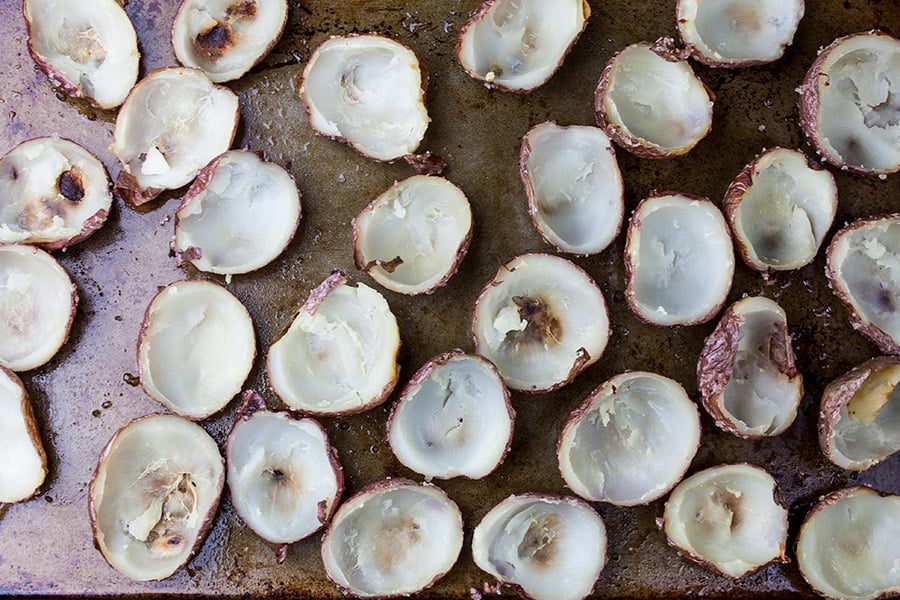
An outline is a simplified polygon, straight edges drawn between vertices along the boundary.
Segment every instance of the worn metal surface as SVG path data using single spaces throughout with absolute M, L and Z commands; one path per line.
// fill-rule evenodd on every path
M 470 196 L 476 225 L 471 249 L 458 274 L 432 296 L 408 298 L 382 290 L 398 317 L 403 341 L 401 384 L 428 358 L 455 347 L 472 349 L 468 333 L 472 303 L 499 263 L 525 251 L 550 251 L 531 226 L 517 164 L 520 137 L 534 124 L 551 118 L 562 124 L 593 124 L 593 89 L 606 59 L 627 44 L 675 33 L 674 0 L 593 2 L 589 26 L 558 74 L 544 87 L 526 97 L 490 91 L 466 77 L 454 59 L 455 34 L 479 0 L 309 0 L 290 3 L 290 20 L 282 41 L 262 66 L 231 86 L 241 97 L 242 121 L 235 144 L 257 150 L 293 171 L 303 196 L 303 218 L 297 237 L 280 259 L 257 273 L 236 277 L 227 285 L 247 306 L 255 320 L 260 358 L 248 382 L 277 407 L 260 366 L 267 347 L 312 287 L 338 266 L 357 280 L 376 285 L 353 268 L 349 220 L 396 179 L 412 174 L 409 166 L 376 164 L 339 144 L 311 134 L 292 82 L 316 45 L 332 34 L 374 31 L 392 36 L 414 48 L 431 73 L 427 101 L 432 121 L 422 147 L 448 159 L 446 175 Z M 132 583 L 107 566 L 93 546 L 86 505 L 88 485 L 101 447 L 129 419 L 162 409 L 133 384 L 135 346 L 141 315 L 157 287 L 181 278 L 206 276 L 177 268 L 167 249 L 180 189 L 138 211 L 117 203 L 106 226 L 96 236 L 58 256 L 80 289 L 81 303 L 71 338 L 53 362 L 22 377 L 33 398 L 50 458 L 51 474 L 38 498 L 0 510 L 0 592 L 7 594 L 137 594 L 171 592 L 202 595 L 232 595 L 283 592 L 309 597 L 341 597 L 325 576 L 318 554 L 320 534 L 292 546 L 283 565 L 237 518 L 227 497 L 205 546 L 188 567 L 162 583 Z M 877 27 L 900 36 L 900 7 L 895 0 L 810 0 L 793 47 L 774 65 L 734 71 L 694 67 L 717 96 L 713 132 L 686 157 L 667 161 L 640 160 L 620 150 L 628 214 L 651 189 L 674 190 L 707 196 L 718 202 L 731 178 L 762 148 L 778 145 L 808 149 L 797 124 L 796 88 L 819 47 L 844 34 Z M 513 492 L 566 492 L 555 461 L 556 440 L 567 414 L 600 382 L 628 368 L 655 371 L 679 380 L 696 400 L 695 365 L 703 340 L 716 323 L 685 329 L 659 329 L 640 324 L 624 306 L 623 234 L 600 256 L 575 260 L 599 282 L 612 311 L 612 338 L 603 358 L 562 391 L 534 397 L 515 394 L 516 432 L 507 461 L 487 480 L 440 483 L 462 509 L 466 525 L 466 545 L 456 567 L 424 597 L 466 598 L 490 579 L 474 567 L 468 547 L 473 526 L 492 505 Z M 818 400 L 825 384 L 878 351 L 850 328 L 842 307 L 826 287 L 821 253 L 814 264 L 766 283 L 739 261 L 729 302 L 748 294 L 763 294 L 782 303 L 787 312 L 807 390 L 797 420 L 786 433 L 774 439 L 747 442 L 718 431 L 704 413 L 702 445 L 690 471 L 729 461 L 748 461 L 773 473 L 790 507 L 792 539 L 802 516 L 820 494 L 851 482 L 900 494 L 900 455 L 860 475 L 840 471 L 821 456 L 814 436 Z M 736 597 L 812 596 L 794 564 L 771 566 L 737 583 L 709 573 L 668 549 L 654 522 L 662 512 L 663 500 L 628 510 L 597 504 L 609 530 L 609 561 L 596 589 L 596 596 L 651 597 L 709 594 Z M 114 177 L 119 168 L 109 150 L 114 115 L 58 95 L 28 57 L 19 1 L 0 0 L 0 152 L 30 137 L 60 133 L 97 152 Z M 399 465 L 383 441 L 389 403 L 360 416 L 322 419 L 344 463 L 348 494 L 389 475 L 419 478 Z M 174 62 L 168 38 L 177 0 L 132 0 L 125 6 L 136 26 L 143 55 L 142 73 Z M 841 197 L 835 228 L 853 218 L 898 208 L 900 175 L 881 180 L 835 172 Z M 237 405 L 233 401 L 223 413 L 203 423 L 221 444 Z

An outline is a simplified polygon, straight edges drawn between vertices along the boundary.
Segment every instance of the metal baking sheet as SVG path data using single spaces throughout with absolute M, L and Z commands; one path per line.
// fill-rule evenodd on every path
M 431 74 L 427 100 L 432 121 L 421 149 L 446 157 L 445 175 L 468 193 L 476 224 L 471 248 L 457 275 L 433 295 L 412 298 L 382 291 L 398 317 L 403 342 L 401 384 L 428 358 L 453 348 L 472 349 L 468 330 L 475 296 L 501 263 L 522 252 L 551 251 L 531 226 L 517 164 L 520 139 L 531 126 L 548 119 L 563 124 L 593 124 L 593 90 L 607 58 L 627 44 L 675 34 L 674 0 L 591 2 L 592 14 L 586 31 L 551 82 L 525 97 L 489 90 L 465 76 L 454 57 L 455 36 L 479 0 L 292 0 L 285 36 L 264 63 L 230 86 L 240 95 L 242 119 L 234 147 L 249 147 L 291 170 L 303 195 L 303 217 L 297 236 L 284 255 L 268 267 L 225 283 L 251 310 L 258 337 L 258 359 L 246 387 L 260 390 L 272 406 L 279 406 L 261 368 L 267 347 L 312 288 L 334 268 L 345 269 L 354 281 L 376 284 L 353 268 L 349 223 L 358 211 L 392 183 L 413 173 L 409 166 L 376 164 L 338 143 L 315 136 L 307 123 L 293 83 L 315 47 L 330 35 L 369 31 L 389 35 L 414 49 Z M 164 582 L 133 583 L 108 566 L 93 545 L 87 510 L 87 489 L 100 450 L 114 432 L 132 418 L 163 410 L 134 385 L 136 340 L 142 312 L 158 287 L 178 279 L 210 277 L 178 266 L 167 250 L 182 189 L 137 210 L 117 202 L 108 223 L 93 238 L 57 256 L 78 286 L 81 303 L 70 340 L 48 365 L 22 375 L 35 406 L 50 460 L 50 475 L 38 497 L 0 510 L 0 594 L 181 594 L 206 596 L 283 593 L 312 598 L 342 597 L 326 578 L 319 557 L 320 534 L 291 546 L 284 564 L 236 517 L 226 493 L 213 529 L 198 555 L 182 570 Z M 798 128 L 795 90 L 820 47 L 845 34 L 876 28 L 900 35 L 900 7 L 895 0 L 812 0 L 785 57 L 774 65 L 737 70 L 694 69 L 716 95 L 713 131 L 687 157 L 664 161 L 642 160 L 620 150 L 627 214 L 652 190 L 674 190 L 707 196 L 718 202 L 731 178 L 763 148 L 779 145 L 810 150 Z M 602 255 L 574 260 L 598 281 L 611 308 L 612 336 L 603 358 L 561 391 L 537 396 L 512 395 L 518 418 L 510 455 L 496 472 L 484 480 L 439 483 L 461 507 L 466 525 L 465 545 L 456 567 L 423 598 L 470 598 L 492 580 L 474 566 L 469 547 L 472 528 L 491 506 L 509 494 L 524 492 L 566 493 L 555 459 L 556 440 L 567 415 L 602 381 L 627 369 L 652 370 L 680 381 L 697 400 L 694 369 L 702 343 L 716 323 L 671 330 L 639 324 L 624 304 L 623 233 Z M 790 507 L 791 541 L 804 514 L 821 494 L 847 484 L 865 483 L 887 492 L 900 493 L 900 455 L 862 474 L 845 473 L 822 458 L 815 439 L 818 400 L 825 384 L 878 351 L 850 328 L 844 310 L 826 286 L 822 254 L 811 265 L 766 283 L 738 261 L 729 303 L 747 294 L 771 297 L 786 309 L 806 390 L 795 424 L 779 438 L 743 441 L 717 430 L 704 412 L 702 445 L 690 472 L 724 462 L 748 461 L 773 473 Z M 623 508 L 594 504 L 608 524 L 608 563 L 595 589 L 598 597 L 648 598 L 699 595 L 745 598 L 813 596 L 794 563 L 771 566 L 738 582 L 719 577 L 684 559 L 667 547 L 654 522 L 664 508 L 662 499 L 645 507 Z M 0 0 L 0 152 L 32 137 L 61 133 L 96 153 L 114 177 L 120 170 L 110 150 L 115 113 L 96 110 L 53 89 L 28 56 L 20 1 Z M 384 442 L 385 421 L 393 395 L 385 405 L 358 416 L 322 419 L 344 465 L 348 495 L 385 476 L 422 478 L 399 465 Z M 142 54 L 141 73 L 175 63 L 168 38 L 177 0 L 132 0 L 125 4 L 138 32 Z M 900 179 L 853 176 L 833 169 L 841 193 L 835 228 L 861 216 L 897 209 Z M 237 409 L 235 402 L 203 424 L 221 444 Z

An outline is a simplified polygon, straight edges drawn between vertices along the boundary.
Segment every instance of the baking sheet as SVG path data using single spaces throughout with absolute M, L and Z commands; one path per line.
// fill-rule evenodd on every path
M 261 390 L 271 406 L 280 406 L 266 382 L 261 364 L 269 344 L 313 287 L 338 266 L 354 280 L 376 285 L 353 267 L 349 222 L 371 199 L 413 171 L 406 164 L 378 165 L 337 143 L 312 135 L 292 83 L 315 47 L 330 35 L 372 31 L 389 35 L 414 49 L 431 74 L 427 100 L 432 121 L 421 148 L 447 158 L 446 176 L 468 193 L 476 222 L 472 246 L 457 275 L 433 295 L 409 298 L 382 290 L 398 318 L 402 338 L 401 385 L 426 359 L 455 347 L 472 350 L 468 326 L 476 294 L 501 263 L 522 252 L 551 251 L 531 226 L 517 164 L 521 136 L 532 126 L 549 118 L 563 124 L 593 124 L 593 91 L 603 65 L 614 52 L 628 44 L 675 33 L 674 2 L 591 2 L 592 14 L 586 31 L 553 80 L 527 97 L 490 91 L 465 76 L 454 58 L 455 36 L 478 0 L 309 0 L 290 3 L 289 23 L 282 40 L 265 62 L 231 87 L 239 94 L 243 116 L 234 147 L 250 147 L 291 170 L 303 195 L 303 218 L 296 238 L 281 258 L 254 274 L 235 276 L 228 286 L 251 310 L 258 336 L 258 360 L 246 386 Z M 130 419 L 162 410 L 134 384 L 136 339 L 142 312 L 158 287 L 182 278 L 216 278 L 178 267 L 167 251 L 180 189 L 137 211 L 118 202 L 103 230 L 58 257 L 79 288 L 81 302 L 70 340 L 50 363 L 22 377 L 32 397 L 50 459 L 50 474 L 39 497 L 0 510 L 0 594 L 141 594 L 169 592 L 202 596 L 283 593 L 319 598 L 342 597 L 326 578 L 318 554 L 320 534 L 291 546 L 284 564 L 235 516 L 226 492 L 216 523 L 200 553 L 182 570 L 164 582 L 134 583 L 108 567 L 94 547 L 87 514 L 87 489 L 99 452 L 110 436 Z M 874 28 L 900 35 L 900 8 L 895 0 L 812 0 L 786 57 L 773 65 L 733 71 L 694 67 L 716 96 L 713 132 L 686 157 L 665 161 L 640 160 L 621 150 L 617 155 L 625 182 L 627 214 L 652 190 L 674 190 L 707 196 L 718 202 L 731 178 L 763 148 L 778 145 L 809 150 L 797 125 L 796 88 L 819 49 L 841 35 Z M 422 598 L 467 598 L 492 580 L 474 566 L 469 547 L 472 528 L 491 506 L 513 492 L 567 493 L 556 466 L 555 443 L 566 417 L 599 383 L 626 369 L 651 370 L 676 379 L 697 399 L 694 369 L 702 343 L 716 323 L 682 329 L 660 329 L 640 324 L 624 306 L 623 234 L 602 255 L 574 260 L 597 280 L 610 306 L 613 334 L 603 358 L 561 391 L 537 396 L 512 395 L 517 418 L 511 452 L 503 465 L 486 480 L 439 483 L 463 509 L 466 542 L 456 567 Z M 790 508 L 792 543 L 801 517 L 821 494 L 843 485 L 862 483 L 900 494 L 900 455 L 860 475 L 841 471 L 821 457 L 815 438 L 816 405 L 825 384 L 878 351 L 849 327 L 844 310 L 826 287 L 822 253 L 810 267 L 777 276 L 770 285 L 738 261 L 729 301 L 762 293 L 786 308 L 806 392 L 795 424 L 775 439 L 748 442 L 718 431 L 703 412 L 703 440 L 690 472 L 724 462 L 745 461 L 762 466 L 774 475 Z M 699 595 L 757 598 L 813 595 L 794 564 L 774 565 L 735 583 L 710 573 L 668 549 L 654 521 L 662 512 L 662 499 L 645 507 L 623 508 L 594 504 L 606 521 L 609 536 L 608 561 L 594 595 L 634 598 Z M 0 152 L 32 137 L 59 133 L 96 152 L 114 177 L 120 169 L 110 151 L 114 115 L 56 93 L 28 56 L 20 1 L 0 0 Z M 385 476 L 422 478 L 399 465 L 384 442 L 384 423 L 394 394 L 385 405 L 359 416 L 322 419 L 343 463 L 348 495 Z M 141 73 L 175 63 L 168 38 L 177 0 L 132 0 L 125 6 L 138 31 L 142 54 Z M 860 216 L 898 209 L 900 179 L 856 176 L 833 170 L 841 195 L 834 229 Z M 221 445 L 238 403 L 203 423 Z

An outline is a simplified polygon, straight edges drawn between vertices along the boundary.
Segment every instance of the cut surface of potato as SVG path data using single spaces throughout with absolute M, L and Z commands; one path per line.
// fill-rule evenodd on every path
M 182 65 L 202 69 L 213 82 L 219 83 L 239 78 L 265 57 L 280 37 L 287 21 L 288 7 L 286 0 L 184 0 L 176 14 L 172 29 L 172 41 L 176 56 Z
M 608 342 L 610 326 L 605 300 L 602 292 L 590 276 L 569 260 L 547 254 L 525 254 L 517 257 L 500 267 L 493 279 L 485 286 L 477 299 L 473 319 L 473 335 L 476 352 L 495 363 L 509 388 L 534 393 L 550 391 L 568 383 L 579 373 L 599 359 Z
M 413 154 L 423 139 L 429 120 L 425 104 L 425 79 L 419 62 L 414 52 L 404 45 L 383 36 L 369 34 L 330 38 L 315 50 L 298 82 L 299 94 L 306 108 L 311 126 L 317 133 L 346 143 L 365 156 L 381 161 L 393 161 Z
M 624 506 L 646 504 L 664 495 L 682 478 L 698 449 L 701 430 L 698 410 L 680 384 L 668 378 L 648 372 L 629 372 L 614 377 L 593 391 L 577 410 L 571 414 L 562 432 L 558 448 L 559 467 L 567 486 L 580 496 L 591 501 L 602 501 Z
M 604 521 L 588 504 L 576 498 L 535 494 L 522 494 L 508 497 L 492 508 L 475 528 L 472 541 L 473 558 L 479 568 L 497 578 L 501 583 L 511 586 L 525 598 L 533 600 L 580 600 L 591 593 L 606 563 L 607 536 Z
M 32 408 L 31 402 L 22 382 L 12 371 L 0 366 L 0 437 L 4 444 L 4 459 L 0 464 L 0 504 L 20 502 L 32 497 L 44 482 L 47 474 L 47 459 Z
M 28 48 L 40 70 L 46 74 L 52 83 L 71 95 L 84 98 L 102 109 L 112 109 L 122 104 L 138 77 L 139 54 L 135 29 L 118 0 L 25 0 L 23 5 L 25 20 L 28 30 Z
M 267 370 L 272 389 L 290 408 L 316 415 L 331 415 L 361 412 L 382 403 L 395 387 L 399 374 L 397 359 L 400 343 L 397 321 L 386 301 L 378 292 L 361 283 L 351 286 L 342 272 L 336 271 L 312 292 L 287 329 L 270 347 L 267 359 Z
M 169 577 L 184 565 L 199 548 L 213 520 L 224 483 L 224 464 L 215 441 L 198 425 L 176 415 L 151 415 L 131 422 L 117 432 L 102 451 L 89 491 L 89 509 L 96 545 L 109 564 L 125 576 L 138 581 L 159 580 Z
M 529 201 L 529 211 L 536 228 L 545 239 L 561 251 L 579 255 L 595 254 L 604 250 L 620 232 L 624 213 L 623 184 L 612 143 L 603 131 L 595 127 L 581 126 L 561 127 L 549 121 L 533 127 L 524 137 L 520 154 L 520 171 Z
M 676 486 L 666 502 L 663 520 L 663 528 L 670 544 L 704 566 L 731 578 L 740 578 L 776 560 L 783 559 L 788 535 L 788 511 L 776 499 L 776 482 L 764 469 L 746 464 L 734 464 L 714 467 L 699 472 L 687 478 Z
M 828 162 L 841 168 L 865 174 L 884 174 L 900 171 L 900 60 L 900 41 L 884 33 L 873 31 L 840 37 L 820 52 L 801 84 L 799 106 L 801 127 L 812 145 Z
M 884 353 L 900 355 L 900 307 L 897 300 L 900 296 L 900 214 L 890 214 L 857 220 L 835 234 L 827 250 L 826 272 L 831 288 L 844 304 L 852 325 L 877 345 Z
M 394 479 L 372 484 L 340 506 L 322 542 L 321 551 L 326 573 L 343 591 L 357 598 L 382 598 L 409 595 L 429 587 L 449 571 L 458 558 L 463 542 L 463 522 L 459 508 L 440 488 L 427 484 L 416 484 L 408 480 Z
M 796 269 L 812 262 L 833 222 L 837 207 L 837 187 L 830 173 L 811 161 L 800 151 L 775 148 L 764 152 L 755 159 L 733 180 L 725 194 L 723 209 L 731 225 L 740 254 L 748 266 L 760 272 Z
M 251 369 L 255 354 L 255 335 L 250 315 L 238 299 L 223 287 L 212 282 L 184 280 L 170 284 L 156 295 L 147 308 L 139 336 L 138 364 L 142 386 L 150 396 L 177 414 L 193 419 L 203 419 L 221 410 L 240 390 Z
M 109 178 L 101 162 L 87 150 L 75 143 L 58 137 L 43 137 L 29 140 L 18 145 L 0 159 L 0 243 L 17 243 L 36 244 L 48 250 L 64 248 L 88 237 L 105 222 L 112 203 Z
M 292 176 L 279 165 L 261 160 L 255 153 L 247 151 L 227 151 L 203 169 L 184 197 L 176 215 L 173 248 L 183 261 L 189 261 L 199 270 L 225 275 L 246 273 L 262 267 L 274 260 L 288 246 L 296 231 L 301 215 L 300 195 Z
M 18 245 L 0 245 L 0 366 L 4 366 L 13 371 L 25 371 L 41 366 L 50 360 L 62 346 L 68 337 L 78 301 L 77 291 L 68 274 L 51 255 L 35 247 Z
M 477 9 L 462 28 L 457 41 L 457 58 L 468 75 L 490 87 L 521 93 L 529 92 L 543 85 L 557 70 L 585 27 L 591 9 L 585 0 L 558 0 L 551 4 L 537 0 L 488 0 Z
M 656 44 L 640 43 L 629 46 L 612 57 L 603 71 L 595 93 L 595 106 L 598 125 L 617 143 L 628 151 L 645 158 L 666 158 L 686 154 L 710 131 L 712 124 L 713 99 L 710 92 L 694 73 L 687 60 L 674 56 L 669 44 L 672 40 L 662 40 Z
M 477 479 L 487 476 L 500 464 L 508 451 L 512 438 L 514 415 L 508 393 L 496 368 L 483 357 L 453 351 L 430 360 L 414 375 L 401 393 L 392 411 L 388 424 L 388 442 L 400 462 L 428 478 L 446 479 L 460 476 Z
M 798 566 L 803 576 L 816 592 L 826 597 L 850 600 L 872 600 L 892 597 L 900 591 L 900 543 L 900 495 L 882 495 L 868 487 L 853 487 L 836 490 L 822 498 L 808 514 L 800 529 L 796 550 Z
M 680 194 L 652 195 L 640 203 L 631 217 L 626 240 L 626 297 L 633 312 L 642 321 L 659 326 L 692 325 L 709 321 L 719 311 L 731 287 L 734 268 L 734 254 L 729 230 L 719 209 L 707 199 Z
M 778 60 L 792 41 L 805 10 L 804 0 L 679 0 L 676 9 L 678 28 L 684 43 L 691 48 L 693 56 L 701 62 L 714 67 L 742 67 L 768 63 Z
M 432 292 L 451 277 L 466 254 L 472 231 L 472 215 L 468 199 L 458 187 L 442 177 L 417 175 L 396 183 L 367 206 L 353 221 L 354 255 L 357 268 L 367 271 L 379 284 L 390 290 L 411 295 Z
M 213 84 L 203 72 L 193 68 L 162 68 L 152 72 L 136 85 L 119 111 L 115 124 L 113 150 L 124 167 L 116 179 L 114 192 L 135 206 L 151 200 L 164 190 L 175 189 L 188 184 L 214 158 L 227 150 L 234 138 L 239 118 L 238 96 L 228 88 Z

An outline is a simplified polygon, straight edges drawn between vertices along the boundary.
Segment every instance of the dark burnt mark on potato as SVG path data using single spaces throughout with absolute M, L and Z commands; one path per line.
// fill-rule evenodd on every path
M 511 298 L 518 308 L 520 318 L 527 322 L 528 326 L 521 332 L 511 332 L 511 335 L 523 336 L 518 341 L 537 343 L 558 343 L 562 336 L 562 323 L 549 305 L 541 299 L 524 296 L 516 296 Z
M 85 195 L 85 190 L 82 177 L 74 169 L 72 169 L 62 172 L 57 182 L 57 188 L 60 194 L 70 202 L 77 203 L 81 201 Z

